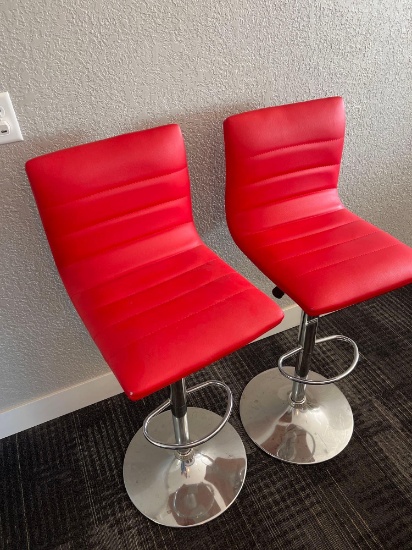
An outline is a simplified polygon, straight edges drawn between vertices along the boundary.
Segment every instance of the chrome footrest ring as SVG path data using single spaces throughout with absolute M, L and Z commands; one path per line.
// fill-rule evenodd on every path
M 353 360 L 349 368 L 341 374 L 333 378 L 322 380 L 312 380 L 288 374 L 284 369 L 283 361 L 297 354 L 302 350 L 302 345 L 281 356 L 278 361 L 278 367 L 283 376 L 284 376 L 290 380 L 296 382 L 311 385 L 322 385 L 334 383 L 342 379 L 352 372 L 359 360 L 359 352 L 356 343 L 348 337 L 341 335 L 333 335 L 315 340 L 315 344 L 320 344 L 328 341 L 335 340 L 344 341 L 352 345 L 354 353 Z
M 225 389 L 227 394 L 227 404 L 226 411 L 220 423 L 213 431 L 201 438 L 184 444 L 177 444 L 179 443 L 170 444 L 159 441 L 151 437 L 148 432 L 149 424 L 152 419 L 169 407 L 171 403 L 170 399 L 167 400 L 146 417 L 143 423 L 143 434 L 148 441 L 157 447 L 176 451 L 192 449 L 208 441 L 220 432 L 227 422 L 231 413 L 233 405 L 233 398 L 231 390 L 227 385 L 220 381 L 214 380 L 210 380 L 196 385 L 191 388 L 187 389 L 186 393 L 189 394 L 211 385 L 219 386 Z

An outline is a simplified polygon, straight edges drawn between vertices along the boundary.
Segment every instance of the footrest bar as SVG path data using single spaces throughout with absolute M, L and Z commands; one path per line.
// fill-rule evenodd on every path
M 223 428 L 227 422 L 231 413 L 233 405 L 233 398 L 231 390 L 227 385 L 220 381 L 214 380 L 210 380 L 196 385 L 191 388 L 187 389 L 186 393 L 189 394 L 211 385 L 219 386 L 225 389 L 227 394 L 227 404 L 226 411 L 220 423 L 213 431 L 201 438 L 184 444 L 170 444 L 159 441 L 151 437 L 148 432 L 149 424 L 152 419 L 166 409 L 171 405 L 171 400 L 168 399 L 147 416 L 143 423 L 143 433 L 146 439 L 155 446 L 166 449 L 178 451 L 190 449 L 200 445 L 206 442 L 219 433 Z
M 286 353 L 279 358 L 278 367 L 281 373 L 287 378 L 292 381 L 310 385 L 322 385 L 334 383 L 342 379 L 352 372 L 359 360 L 359 352 L 356 343 L 348 337 L 341 335 L 333 335 L 315 340 L 315 344 L 319 344 L 333 340 L 337 340 L 344 341 L 352 345 L 354 352 L 353 360 L 349 368 L 341 374 L 332 378 L 324 380 L 312 380 L 288 374 L 284 369 L 283 361 L 297 354 L 302 350 L 302 346 L 297 347 L 291 351 Z

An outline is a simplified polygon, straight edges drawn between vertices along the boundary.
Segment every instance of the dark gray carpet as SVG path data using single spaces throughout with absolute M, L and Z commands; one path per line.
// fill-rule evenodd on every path
M 0 547 L 6 549 L 114 550 L 121 549 L 209 550 L 224 549 L 341 549 L 362 548 L 403 549 L 412 548 L 411 458 L 412 330 L 412 290 L 411 286 L 321 319 L 320 335 L 341 333 L 356 339 L 361 353 L 361 362 L 352 374 L 339 384 L 353 408 L 356 429 L 349 446 L 332 461 L 305 467 L 285 464 L 264 454 L 249 441 L 240 423 L 237 407 L 242 389 L 254 375 L 275 365 L 278 356 L 296 345 L 297 328 L 253 344 L 189 378 L 188 385 L 210 378 L 222 379 L 230 385 L 234 393 L 236 405 L 231 421 L 243 438 L 248 452 L 248 470 L 245 485 L 238 499 L 230 509 L 211 523 L 195 528 L 177 530 L 158 526 L 145 518 L 133 507 L 123 487 L 122 476 L 123 457 L 129 442 L 147 414 L 168 395 L 165 390 L 134 404 L 121 395 L 0 441 L 1 492 L 0 497 Z M 347 360 L 343 347 L 324 345 L 318 355 L 320 365 L 316 370 L 327 376 L 340 371 Z M 209 406 L 221 414 L 222 409 L 213 405 L 213 390 L 196 399 L 196 405 Z

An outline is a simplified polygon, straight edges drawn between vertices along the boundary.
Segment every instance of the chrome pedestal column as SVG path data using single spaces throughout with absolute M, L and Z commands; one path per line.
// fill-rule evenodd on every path
M 190 527 L 208 522 L 223 513 L 234 501 L 242 488 L 246 473 L 246 453 L 239 435 L 227 421 L 232 407 L 231 391 L 219 381 L 206 382 L 186 391 L 184 380 L 171 385 L 171 398 L 148 417 L 143 426 L 133 438 L 126 452 L 123 471 L 125 487 L 134 505 L 147 517 L 157 523 L 172 527 Z M 186 394 L 213 383 L 226 388 L 229 398 L 227 410 L 223 418 L 208 410 L 197 408 L 186 408 Z M 171 404 L 171 412 L 160 412 Z M 147 430 L 150 422 L 150 436 Z
M 240 416 L 246 431 L 255 444 L 270 455 L 287 462 L 299 464 L 312 464 L 331 459 L 344 449 L 350 440 L 353 430 L 353 416 L 349 403 L 341 391 L 332 383 L 341 379 L 352 371 L 358 362 L 359 354 L 355 343 L 347 337 L 338 335 L 316 340 L 318 318 L 303 313 L 299 333 L 299 346 L 279 359 L 279 369 L 271 369 L 260 374 L 251 380 L 243 392 L 240 403 Z M 354 359 L 349 368 L 342 374 L 329 380 L 309 370 L 314 346 L 334 339 L 347 341 L 354 348 Z M 283 367 L 283 361 L 294 355 L 298 355 L 296 367 Z

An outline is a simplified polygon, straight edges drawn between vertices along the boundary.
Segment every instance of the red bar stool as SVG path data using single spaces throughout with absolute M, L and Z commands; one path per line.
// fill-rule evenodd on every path
M 242 422 L 251 439 L 268 454 L 288 462 L 303 464 L 320 462 L 334 457 L 348 445 L 353 429 L 353 417 L 349 403 L 339 389 L 333 384 L 351 372 L 358 361 L 358 352 L 355 342 L 339 335 L 316 339 L 319 316 L 364 301 L 412 282 L 412 249 L 346 209 L 339 198 L 337 188 L 345 130 L 345 115 L 342 97 L 323 99 L 257 110 L 229 117 L 224 124 L 227 170 L 226 210 L 229 228 L 237 245 L 276 286 L 274 296 L 289 295 L 303 310 L 297 347 L 279 359 L 278 368 L 261 373 L 248 384 L 241 398 L 240 411 Z M 353 361 L 345 372 L 329 380 L 309 370 L 314 345 L 341 339 L 353 347 Z M 284 366 L 285 360 L 297 355 L 296 368 Z
M 137 508 L 150 519 L 163 525 L 185 527 L 204 523 L 221 514 L 235 500 L 244 482 L 246 471 L 246 454 L 240 437 L 227 421 L 232 407 L 232 395 L 225 383 L 210 380 L 186 390 L 185 377 L 244 345 L 279 323 L 284 315 L 281 309 L 204 245 L 194 227 L 190 197 L 189 178 L 184 144 L 179 125 L 168 125 L 63 150 L 30 160 L 26 167 L 47 237 L 62 280 L 73 303 L 100 351 L 130 399 L 136 401 L 170 384 L 170 398 L 149 415 L 129 445 L 124 462 L 124 480 L 127 492 Z M 228 400 L 224 417 L 200 408 L 187 407 L 186 395 L 210 385 L 225 389 Z

